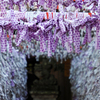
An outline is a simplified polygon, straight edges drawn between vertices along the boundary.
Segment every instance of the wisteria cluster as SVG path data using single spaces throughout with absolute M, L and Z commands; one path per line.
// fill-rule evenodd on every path
M 56 11 L 58 4 L 59 6 L 59 11 L 69 11 L 73 9 L 79 9 L 77 8 L 81 9 L 85 9 L 83 8 L 94 11 L 94 9 L 95 11 L 98 4 L 98 0 L 0 0 L 0 3 L 2 11 L 4 11 L 4 8 L 5 10 L 7 6 L 9 9 L 14 9 L 14 6 L 17 5 L 19 9 L 19 11 L 25 11 L 23 12 L 27 11 L 27 5 L 31 8 L 35 8 L 35 5 L 37 9 L 40 9 L 40 7 L 43 7 L 44 10 L 48 10 L 54 12 Z M 9 8 L 8 6 L 9 4 Z
M 38 13 L 38 15 L 36 17 L 34 13 L 27 21 L 28 14 L 27 16 L 27 14 L 16 16 L 18 13 L 11 9 L 8 12 L 4 18 L 1 17 L 0 19 L 1 21 L 0 28 L 1 40 L 0 38 L 1 46 L 1 52 L 5 52 L 6 50 L 6 42 L 9 41 L 9 52 L 12 52 L 12 39 L 14 31 L 16 30 L 16 38 L 15 42 L 16 46 L 20 46 L 21 42 L 22 44 L 23 51 L 24 53 L 27 51 L 28 54 L 31 53 L 34 55 L 41 55 L 41 54 L 48 55 L 48 57 L 61 55 L 58 57 L 62 58 L 60 59 L 65 58 L 69 52 L 70 53 L 80 53 L 80 46 L 92 41 L 91 32 L 92 29 L 95 25 L 99 30 L 99 16 L 97 15 L 91 15 L 80 13 L 71 13 L 73 12 L 66 13 L 62 13 L 63 12 L 62 8 L 63 9 L 61 5 L 59 5 L 61 11 L 59 12 L 61 13 L 49 13 L 42 13 L 44 12 Z M 7 0 L 9 1 L 2 1 L 3 4 L 5 4 L 5 2 L 7 2 L 12 5 L 15 4 L 20 4 L 25 3 L 25 1 L 23 0 Z M 86 31 L 83 43 L 81 41 L 79 29 L 84 28 L 82 27 L 86 27 Z M 33 4 L 30 2 L 42 2 L 41 5 L 46 2 L 46 4 L 50 5 L 48 4 L 53 1 L 46 0 L 48 1 L 42 0 L 36 1 L 28 0 L 27 2 L 31 4 Z M 77 0 L 74 2 L 83 2 L 84 6 L 85 5 L 88 3 L 90 3 L 89 1 L 85 1 Z M 97 43 L 96 48 L 100 47 L 99 46 L 99 34 L 98 36 L 99 31 L 98 30 L 97 37 Z M 58 0 L 57 3 L 63 4 L 66 2 L 64 1 Z M 99 2 L 97 1 L 91 1 L 91 4 L 94 3 Z M 45 20 L 45 14 L 47 15 L 47 18 Z M 8 33 L 8 41 L 6 37 L 6 36 Z M 30 53 L 30 51 L 29 48 L 32 49 Z M 32 42 L 28 44 L 27 44 L 28 42 Z M 22 41 L 25 41 L 23 44 Z M 25 51 L 26 46 L 27 48 L 27 49 Z M 27 47 L 26 45 L 27 45 L 29 46 Z M 67 0 L 66 3 L 67 5 Z M 35 45 L 35 49 L 34 47 Z
M 15 40 L 13 40 L 13 47 L 14 45 L 15 49 L 20 50 L 18 51 L 24 54 L 29 56 L 27 57 L 30 57 L 30 55 L 35 56 L 36 56 L 36 60 L 38 61 L 40 56 L 44 56 L 48 58 L 51 58 L 49 57 L 48 56 L 48 52 L 40 52 L 40 42 L 39 42 L 35 40 L 30 41 L 32 42 L 22 41 L 19 47 L 15 45 L 15 43 L 16 45 Z M 52 56 L 50 57 L 53 57 L 57 60 L 55 61 L 59 61 L 60 59 L 61 63 L 64 59 L 66 62 L 67 58 L 71 58 L 76 55 L 77 55 L 77 53 L 73 53 L 69 52 L 71 53 L 67 52 L 67 50 L 63 48 L 61 44 L 58 43 L 57 47 L 54 53 L 52 51 L 51 54 Z M 81 36 L 80 41 L 81 39 L 81 45 L 83 43 L 84 37 L 83 36 L 85 32 L 85 29 L 84 28 L 80 30 Z M 94 39 L 95 35 L 96 34 L 95 29 L 92 29 L 91 35 L 92 34 L 93 35 L 92 40 Z
M 0 100 L 26 100 L 27 94 L 27 71 L 25 67 L 27 66 L 27 62 L 25 58 L 25 55 L 24 55 L 20 53 L 19 55 L 18 51 L 13 48 L 12 51 L 12 53 L 7 52 L 5 53 L 0 53 Z
M 70 75 L 69 80 L 70 78 L 70 82 L 72 85 L 71 90 L 73 94 L 73 100 L 100 100 L 100 87 L 99 89 L 100 81 L 100 58 L 99 53 L 100 55 L 100 50 L 95 50 L 95 41 L 92 41 L 91 43 L 86 46 L 84 46 L 82 51 L 81 52 L 79 56 L 75 56 L 72 61 L 71 64 Z
M 22 23 L 19 24 L 18 22 L 14 23 L 13 24 L 11 19 L 11 21 L 6 20 L 2 23 L 1 21 L 1 28 L 0 26 L 1 32 L 0 30 L 1 38 L 1 52 L 5 52 L 6 50 L 6 43 L 7 41 L 6 36 L 8 32 L 9 38 L 9 49 L 11 53 L 12 43 L 12 39 L 14 30 L 16 30 L 16 38 L 15 43 L 16 41 L 16 46 L 19 46 L 23 40 L 30 42 L 33 40 L 37 41 L 40 47 L 39 51 L 43 53 L 46 52 L 48 52 L 48 55 L 49 57 L 52 56 L 52 52 L 54 53 L 56 51 L 57 45 L 58 47 L 60 43 L 60 47 L 57 48 L 64 48 L 62 49 L 67 50 L 68 53 L 74 52 L 76 53 L 80 53 L 80 35 L 79 28 L 84 27 L 86 27 L 86 34 L 83 43 L 84 45 L 87 42 L 91 42 L 91 33 L 92 27 L 93 27 L 98 23 L 97 21 L 98 17 L 96 16 L 92 16 L 94 17 L 87 16 L 83 19 L 80 19 L 80 17 L 75 20 L 66 20 L 66 21 L 61 17 L 64 15 L 58 13 L 55 19 L 47 20 L 43 21 L 43 16 L 39 16 L 32 22 L 24 22 L 24 24 Z M 75 50 L 73 49 L 74 47 L 75 49 Z M 88 34 L 88 38 L 87 36 Z

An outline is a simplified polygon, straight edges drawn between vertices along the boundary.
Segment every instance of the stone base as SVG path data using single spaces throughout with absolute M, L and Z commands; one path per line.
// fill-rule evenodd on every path
M 58 95 L 32 95 L 33 100 L 56 100 L 56 99 Z

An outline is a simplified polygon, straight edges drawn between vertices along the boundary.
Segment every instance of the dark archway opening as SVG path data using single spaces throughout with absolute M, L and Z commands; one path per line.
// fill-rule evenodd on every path
M 30 57 L 29 59 L 27 55 L 26 60 L 27 58 L 27 64 L 28 74 L 27 72 L 28 77 L 27 84 L 28 92 L 28 96 L 27 100 L 33 100 L 29 92 L 30 92 L 31 88 L 31 86 L 34 80 L 39 78 L 35 76 L 37 75 L 34 74 L 34 67 L 35 63 L 40 63 L 36 61 L 35 57 L 31 56 Z M 30 71 L 30 69 L 31 69 L 31 70 Z
M 69 58 L 67 61 L 63 62 L 64 64 L 64 72 L 62 72 L 59 70 L 60 71 L 55 71 L 55 73 L 52 69 L 51 72 L 51 74 L 53 74 L 57 80 L 57 82 L 59 86 L 59 94 L 57 100 L 72 100 L 71 97 L 71 87 L 69 78 L 69 74 L 70 64 L 71 60 Z M 28 91 L 28 96 L 27 100 L 34 100 L 31 96 L 30 94 L 31 86 L 33 83 L 33 81 L 37 79 L 38 81 L 39 79 L 34 73 L 34 67 L 36 63 L 38 64 L 41 62 L 37 62 L 35 58 L 35 57 L 30 56 L 30 58 L 27 57 L 27 63 L 28 75 L 27 73 L 28 77 L 27 83 Z

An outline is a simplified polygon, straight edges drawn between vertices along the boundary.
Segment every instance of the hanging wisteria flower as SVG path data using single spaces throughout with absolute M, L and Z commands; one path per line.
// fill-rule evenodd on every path
M 0 71 L 1 69 L 0 76 L 0 99 L 3 100 L 26 100 L 27 94 L 27 85 L 26 87 L 27 81 L 27 71 L 25 67 L 27 66 L 27 61 L 26 63 L 25 55 L 17 53 L 19 52 L 13 48 L 12 49 L 12 53 L 9 53 L 8 50 L 9 52 L 9 47 L 7 42 L 7 52 L 6 52 L 4 53 L 0 53 Z
M 99 88 L 100 84 L 99 80 L 100 76 L 100 67 L 99 69 L 100 64 L 99 61 L 100 63 L 100 58 L 99 53 L 100 55 L 100 50 L 95 50 L 95 43 L 93 40 L 88 46 L 84 46 L 82 52 L 81 50 L 81 54 L 79 56 L 75 56 L 72 61 L 71 63 L 70 76 L 69 78 L 72 85 L 71 89 L 73 96 L 73 100 L 90 100 L 94 99 L 95 100 L 99 100 L 100 98 L 100 90 Z

